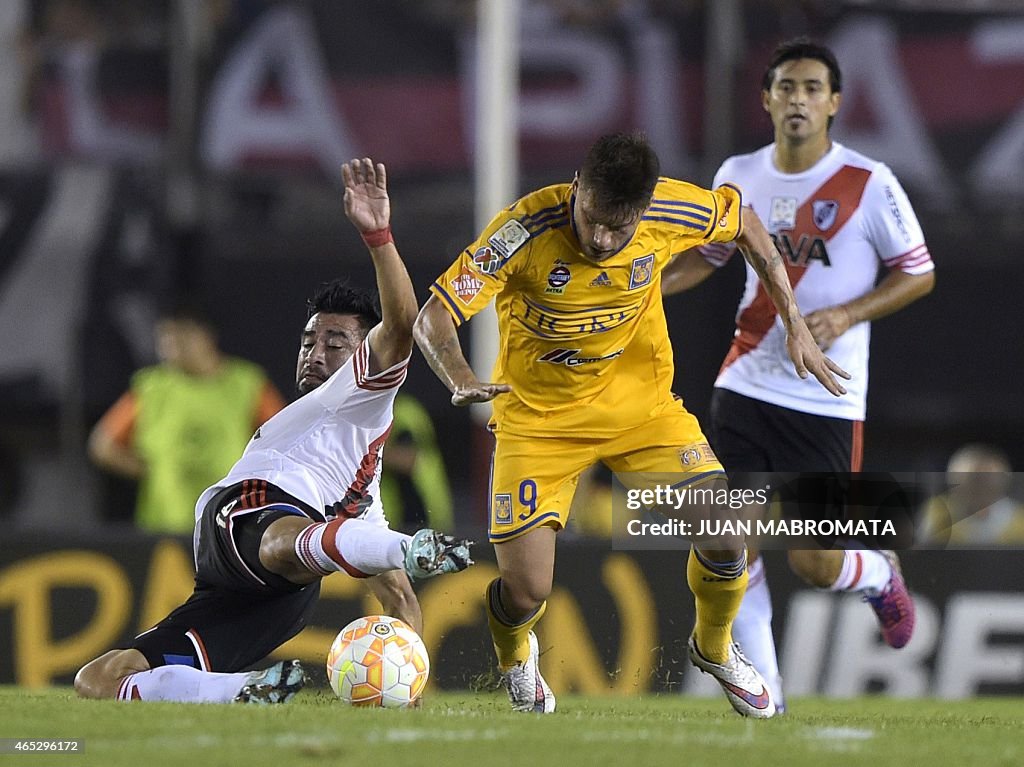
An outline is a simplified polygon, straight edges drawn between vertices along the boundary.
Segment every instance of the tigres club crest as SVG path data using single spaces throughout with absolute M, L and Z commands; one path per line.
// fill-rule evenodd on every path
M 500 494 L 495 494 L 493 503 L 495 524 L 507 525 L 512 523 L 512 509 L 511 494 L 504 493 Z
M 629 286 L 629 291 L 647 285 L 652 280 L 655 255 L 653 253 L 645 256 L 634 259 L 632 265 Z
M 712 461 L 717 461 L 717 458 L 707 442 L 691 445 L 678 451 L 679 457 L 684 469 L 690 468 L 694 468 L 702 464 Z

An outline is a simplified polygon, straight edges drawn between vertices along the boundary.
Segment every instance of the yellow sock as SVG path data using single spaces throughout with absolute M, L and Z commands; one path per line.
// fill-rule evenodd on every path
M 529 655 L 528 633 L 538 622 L 546 610 L 546 602 L 542 603 L 530 616 L 518 623 L 513 623 L 505 613 L 500 601 L 500 579 L 496 579 L 488 585 L 485 595 L 485 602 L 489 627 L 498 661 L 499 671 L 505 672 L 514 666 L 527 660 Z
M 728 658 L 728 648 L 732 640 L 731 633 L 732 624 L 739 610 L 747 586 L 748 576 L 745 564 L 745 556 L 735 563 L 724 563 L 724 573 L 710 569 L 695 550 L 691 549 L 687 566 L 687 580 L 695 599 L 696 615 L 695 638 L 700 654 L 714 663 L 724 663 Z M 730 571 L 740 571 L 734 576 Z

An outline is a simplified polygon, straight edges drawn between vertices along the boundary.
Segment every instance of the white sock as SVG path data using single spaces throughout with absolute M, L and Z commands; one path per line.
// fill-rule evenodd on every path
M 772 609 L 770 594 L 762 558 L 758 556 L 748 567 L 749 582 L 738 613 L 732 627 L 733 640 L 738 643 L 743 653 L 763 676 L 777 702 L 782 698 L 782 681 L 780 676 L 776 649 L 771 625 Z
M 130 675 L 122 680 L 116 698 L 121 701 L 141 700 L 204 703 L 229 703 L 237 695 L 248 679 L 250 673 L 220 673 L 208 672 L 182 665 L 168 665 Z
M 370 523 L 360 519 L 351 519 L 338 528 L 336 535 L 337 548 L 345 559 L 361 571 L 374 574 L 403 568 L 405 557 L 402 544 L 411 540 L 411 536 L 394 531 L 387 527 Z
M 832 591 L 867 592 L 873 596 L 881 592 L 887 584 L 892 574 L 892 569 L 888 560 L 881 552 L 874 550 L 845 550 L 844 555 L 844 562 L 839 575 L 834 583 L 828 589 Z
M 295 549 L 298 558 L 311 572 L 324 576 L 336 571 L 343 571 L 354 577 L 364 578 L 391 570 L 402 569 L 404 562 L 403 543 L 412 537 L 360 519 L 338 518 L 330 522 L 311 525 L 296 536 Z

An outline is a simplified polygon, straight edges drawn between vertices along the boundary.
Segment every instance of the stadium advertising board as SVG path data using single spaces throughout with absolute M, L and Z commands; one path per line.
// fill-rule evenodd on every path
M 917 599 L 917 630 L 911 643 L 899 652 L 882 646 L 872 614 L 856 599 L 807 590 L 787 571 L 780 551 L 765 554 L 772 573 L 781 664 L 790 695 L 821 694 L 843 697 L 878 692 L 899 697 L 937 696 L 955 698 L 986 694 L 1024 694 L 1024 578 L 1016 551 L 924 551 L 905 554 L 904 569 Z M 65 540 L 19 535 L 6 537 L 0 552 L 0 683 L 34 687 L 69 683 L 80 665 L 151 625 L 188 596 L 193 582 L 190 545 L 185 539 L 151 539 L 133 536 Z M 557 583 L 540 633 L 545 677 L 554 689 L 592 694 L 629 695 L 659 691 L 717 694 L 686 661 L 685 644 L 693 619 L 692 599 L 684 584 L 685 561 L 678 551 L 611 551 L 607 542 L 566 541 L 561 548 Z M 425 617 L 424 639 L 432 660 L 432 683 L 445 690 L 487 685 L 494 677 L 482 602 L 485 586 L 497 572 L 487 547 L 480 546 L 480 563 L 461 574 L 423 584 L 418 590 Z M 277 653 L 278 657 L 300 657 L 325 680 L 322 663 L 337 631 L 351 620 L 379 609 L 355 580 L 338 575 L 324 580 L 323 596 L 312 624 Z

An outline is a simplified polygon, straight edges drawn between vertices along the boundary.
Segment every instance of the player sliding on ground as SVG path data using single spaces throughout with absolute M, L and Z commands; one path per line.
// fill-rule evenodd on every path
M 380 452 L 391 425 L 393 400 L 406 375 L 417 305 L 411 282 L 391 236 L 389 200 L 384 166 L 363 158 L 343 165 L 345 212 L 368 246 L 377 278 L 380 312 L 372 296 L 352 289 L 338 280 L 323 287 L 309 303 L 310 316 L 302 332 L 296 375 L 299 398 L 260 428 L 228 475 L 202 495 L 197 503 L 196 584 L 192 596 L 166 618 L 121 649 L 112 650 L 82 667 L 74 683 L 80 696 L 126 700 L 281 703 L 293 696 L 306 679 L 298 660 L 280 662 L 259 672 L 244 672 L 306 626 L 318 598 L 321 578 L 341 570 L 352 577 L 386 579 L 378 593 L 399 606 L 416 604 L 407 578 L 424 579 L 470 566 L 469 542 L 424 529 L 410 537 L 389 529 L 379 500 Z M 411 621 L 418 624 L 418 606 Z

